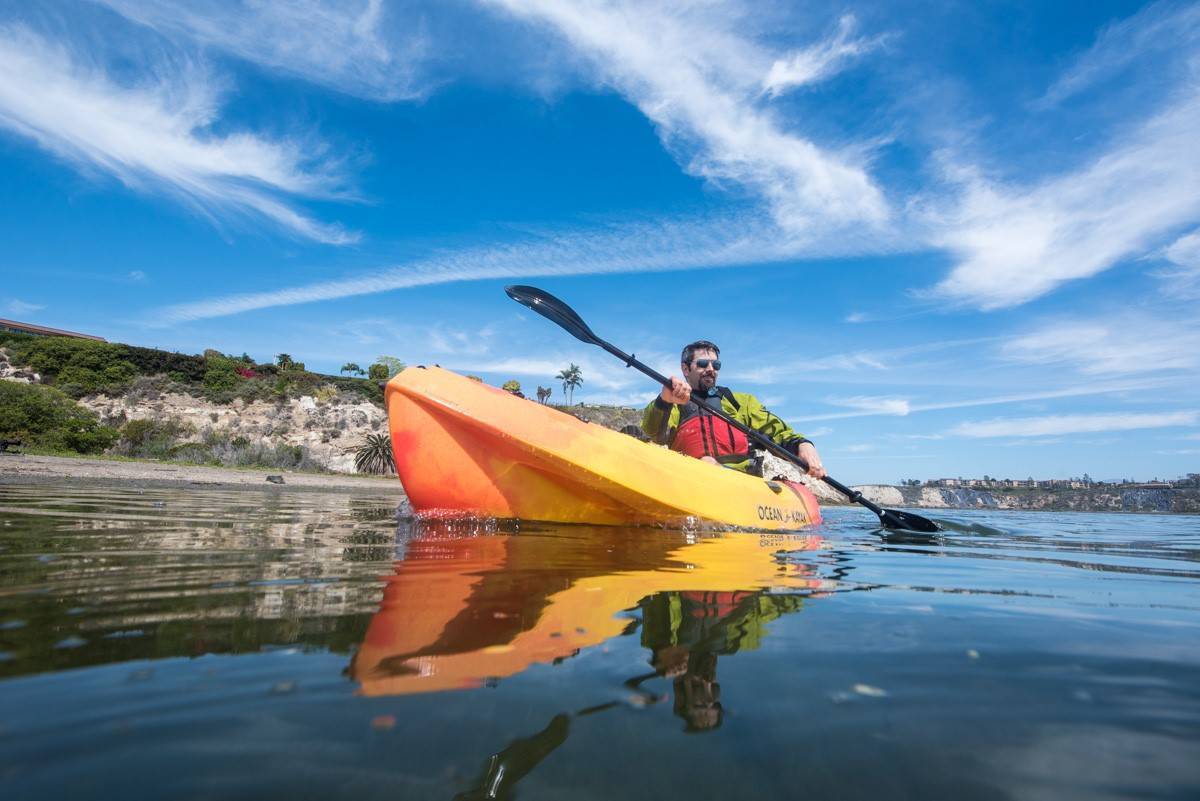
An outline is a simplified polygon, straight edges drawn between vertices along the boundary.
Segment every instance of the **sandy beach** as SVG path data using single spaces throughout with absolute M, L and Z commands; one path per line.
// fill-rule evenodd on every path
M 123 461 L 0 453 L 0 484 L 51 485 L 65 482 L 103 486 L 118 485 L 151 488 L 188 486 L 273 491 L 394 492 L 399 499 L 404 494 L 396 476 L 362 476 L 288 472 L 279 470 L 237 469 L 146 461 Z M 283 484 L 268 481 L 267 476 L 282 476 Z

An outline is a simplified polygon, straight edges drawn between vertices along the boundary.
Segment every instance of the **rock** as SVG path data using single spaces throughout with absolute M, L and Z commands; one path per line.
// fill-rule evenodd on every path
M 283 475 L 269 475 L 266 477 L 266 481 L 271 483 L 278 484 L 284 484 L 285 482 Z

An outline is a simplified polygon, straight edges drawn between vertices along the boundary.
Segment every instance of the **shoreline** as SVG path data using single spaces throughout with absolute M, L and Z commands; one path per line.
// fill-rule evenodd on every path
M 94 486 L 116 486 L 149 489 L 178 488 L 225 489 L 281 492 L 296 491 L 319 492 L 373 492 L 394 493 L 399 500 L 405 495 L 396 476 L 378 476 L 312 473 L 252 468 L 229 468 L 143 460 L 120 461 L 114 460 L 6 453 L 0 453 L 0 486 L 51 486 L 65 481 Z M 283 476 L 284 484 L 267 481 L 268 475 Z

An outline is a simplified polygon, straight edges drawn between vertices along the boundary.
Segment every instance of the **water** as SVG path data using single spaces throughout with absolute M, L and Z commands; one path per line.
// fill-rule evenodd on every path
M 49 798 L 662 799 L 796 798 L 1200 798 L 1200 517 L 952 511 L 934 514 L 951 529 L 939 539 L 884 538 L 860 509 L 829 509 L 824 526 L 794 537 L 536 526 L 488 531 L 396 524 L 397 492 L 372 495 L 0 486 L 0 797 Z

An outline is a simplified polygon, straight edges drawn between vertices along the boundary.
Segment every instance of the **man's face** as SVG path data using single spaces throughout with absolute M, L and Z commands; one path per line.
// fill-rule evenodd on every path
M 709 349 L 695 351 L 691 364 L 686 363 L 681 365 L 684 377 L 693 389 L 708 390 L 716 384 L 718 371 L 715 364 L 718 360 L 717 354 Z M 703 368 L 697 361 L 707 364 Z

